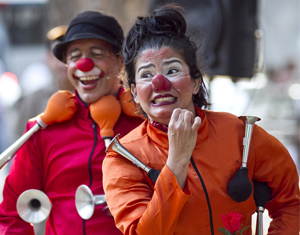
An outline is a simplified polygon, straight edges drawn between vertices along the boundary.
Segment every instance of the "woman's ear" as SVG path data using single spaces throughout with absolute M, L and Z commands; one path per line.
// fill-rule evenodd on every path
M 198 78 L 196 79 L 192 79 L 192 92 L 194 95 L 197 94 L 200 88 L 200 86 L 202 82 L 202 78 Z
M 133 97 L 136 104 L 140 103 L 139 102 L 137 94 L 136 88 L 133 83 L 132 85 L 131 83 L 131 93 Z

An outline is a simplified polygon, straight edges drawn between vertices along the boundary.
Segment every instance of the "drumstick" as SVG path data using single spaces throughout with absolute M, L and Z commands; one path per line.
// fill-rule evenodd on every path
M 33 134 L 41 128 L 45 128 L 49 125 L 55 123 L 59 123 L 70 119 L 75 113 L 77 109 L 75 102 L 75 96 L 69 91 L 60 90 L 51 96 L 49 100 L 46 108 L 44 112 L 37 116 L 37 123 L 9 147 L 0 155 L 0 169 L 9 161 L 11 160 L 13 155 Z
M 91 116 L 95 122 L 99 125 L 100 129 L 100 136 L 104 139 L 106 147 L 107 147 L 111 140 L 114 135 L 114 131 L 113 129 L 115 124 L 119 118 L 119 117 L 121 113 L 121 106 L 119 101 L 115 97 L 111 95 L 101 97 L 97 102 L 91 103 L 90 108 L 90 112 Z

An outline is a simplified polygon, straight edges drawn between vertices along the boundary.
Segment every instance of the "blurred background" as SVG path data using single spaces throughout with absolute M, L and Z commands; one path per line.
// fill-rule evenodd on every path
M 211 110 L 230 112 L 238 116 L 249 115 L 260 117 L 261 121 L 257 123 L 283 143 L 290 153 L 299 171 L 300 163 L 300 90 L 300 0 L 179 0 L 175 1 L 155 0 L 8 0 L 0 0 L 0 152 L 2 152 L 16 140 L 24 132 L 26 121 L 19 118 L 22 105 L 20 100 L 53 85 L 53 74 L 47 63 L 49 50 L 46 41 L 47 31 L 59 25 L 67 25 L 75 15 L 86 10 L 101 10 L 113 14 L 120 23 L 126 34 L 137 16 L 146 14 L 158 5 L 170 2 L 177 3 L 185 8 L 184 14 L 188 24 L 188 32 L 199 47 L 202 68 L 206 78 L 206 83 L 210 93 Z M 1 190 L 9 168 L 9 164 L 0 171 L 0 188 Z M 32 113 L 32 117 L 38 114 Z

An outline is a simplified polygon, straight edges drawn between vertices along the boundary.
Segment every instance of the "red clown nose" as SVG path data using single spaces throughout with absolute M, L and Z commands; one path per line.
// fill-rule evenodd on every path
M 76 63 L 76 65 L 77 69 L 78 69 L 84 72 L 87 72 L 93 69 L 94 65 L 93 61 L 91 60 L 93 59 L 87 58 L 83 58 L 79 59 Z
M 159 74 L 155 76 L 152 80 L 152 87 L 153 91 L 157 92 L 164 91 L 169 91 L 171 88 L 171 82 L 161 74 Z

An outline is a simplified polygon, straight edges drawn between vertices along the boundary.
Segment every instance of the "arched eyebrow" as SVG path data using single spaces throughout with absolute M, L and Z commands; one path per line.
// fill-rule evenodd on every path
M 166 64 L 167 65 L 172 63 L 177 62 L 181 64 L 182 64 L 180 60 L 178 59 L 174 59 L 176 58 L 173 59 L 164 61 L 163 65 L 164 64 L 165 65 Z
M 155 67 L 154 64 L 150 63 L 145 65 L 144 65 L 139 68 L 138 71 L 138 73 L 141 69 L 145 69 L 151 67 Z
M 162 63 L 165 65 L 167 65 L 172 63 L 177 62 L 181 64 L 182 64 L 180 60 L 175 58 L 170 59 L 172 60 L 167 60 Z M 140 67 L 139 66 L 138 73 L 141 69 L 145 69 L 151 67 L 155 67 L 154 64 L 150 63 L 145 65 L 144 65 Z

